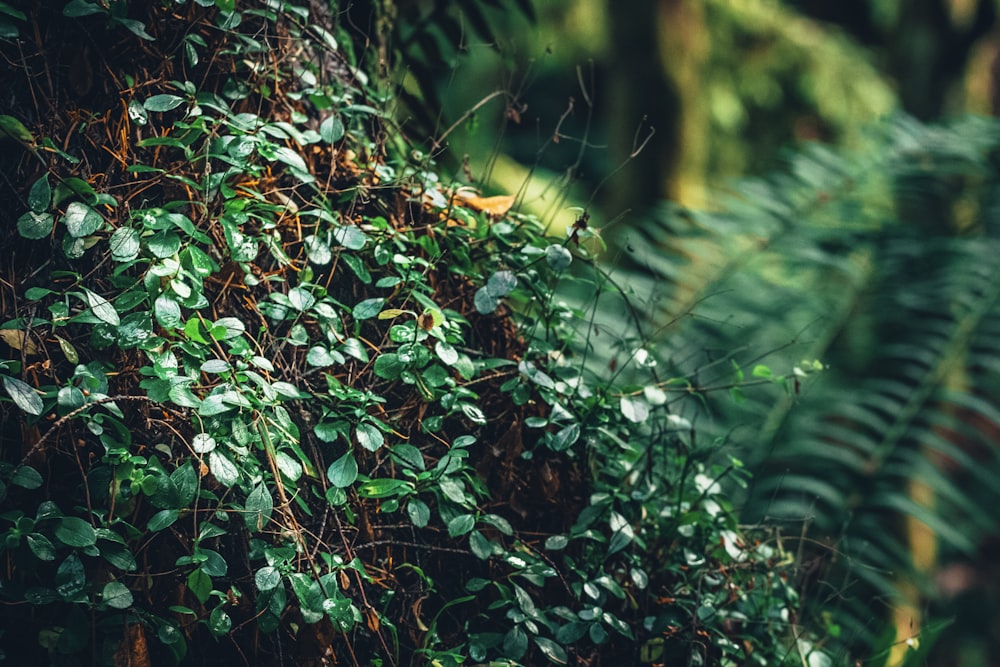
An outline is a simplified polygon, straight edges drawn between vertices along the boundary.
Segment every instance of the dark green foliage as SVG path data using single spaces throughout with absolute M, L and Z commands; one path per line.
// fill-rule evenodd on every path
M 926 127 L 898 117 L 871 135 L 866 151 L 845 157 L 816 146 L 791 159 L 786 172 L 742 185 L 721 214 L 668 213 L 623 242 L 634 263 L 617 278 L 640 294 L 665 295 L 653 304 L 671 334 L 656 352 L 705 400 L 679 409 L 708 438 L 712 433 L 740 444 L 755 476 L 744 512 L 747 521 L 786 524 L 786 544 L 815 565 L 802 571 L 804 594 L 817 621 L 829 626 L 838 661 L 848 662 L 848 652 L 879 665 L 894 638 L 885 630 L 895 609 L 939 600 L 933 576 L 953 558 L 969 559 L 998 525 L 988 508 L 996 504 L 997 440 L 996 332 L 1000 315 L 1000 278 L 995 260 L 1000 244 L 994 219 L 1000 184 L 995 166 L 1000 130 L 995 122 L 971 117 L 946 127 Z M 764 390 L 742 390 L 727 402 L 706 390 L 729 385 L 746 375 L 758 376 Z M 911 518 L 927 526 L 931 541 L 917 542 L 906 529 Z M 758 365 L 794 371 L 780 387 Z M 814 384 L 804 381 L 816 360 L 829 366 Z M 644 252 L 649 239 L 672 250 L 665 255 Z M 921 638 L 928 642 L 937 632 L 932 618 Z
M 572 353 L 591 315 L 563 304 L 557 292 L 564 280 L 603 293 L 615 287 L 586 249 L 594 235 L 579 228 L 571 239 L 549 240 L 537 220 L 460 205 L 429 164 L 414 164 L 401 136 L 389 136 L 383 78 L 346 47 L 353 38 L 321 7 L 285 2 L 93 2 L 73 0 L 8 12 L 17 28 L 0 47 L 15 69 L 2 113 L 4 186 L 13 205 L 3 212 L 3 339 L 0 464 L 3 650 L 11 664 L 353 664 L 570 663 L 683 661 L 702 664 L 797 664 L 816 652 L 807 632 L 790 633 L 798 599 L 785 574 L 791 558 L 773 535 L 743 531 L 721 481 L 747 482 L 745 467 L 725 449 L 696 442 L 693 425 L 666 407 L 665 381 L 639 349 L 629 348 L 629 383 L 610 382 L 589 371 L 589 356 Z M 56 67 L 44 89 L 31 87 L 48 63 L 34 33 L 57 45 L 81 38 L 100 62 L 86 88 Z

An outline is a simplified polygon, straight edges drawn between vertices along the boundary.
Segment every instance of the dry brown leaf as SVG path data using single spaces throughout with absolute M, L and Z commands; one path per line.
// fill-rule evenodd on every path
M 456 198 L 465 206 L 473 210 L 483 212 L 492 217 L 501 217 L 507 214 L 515 203 L 516 197 L 513 195 L 501 195 L 489 197 L 483 197 L 467 192 L 460 191 L 456 193 Z
M 0 332 L 0 338 L 11 347 L 16 350 L 22 350 L 22 345 L 26 355 L 38 355 L 39 351 L 34 342 L 28 337 L 24 331 L 16 329 L 2 329 Z
M 373 609 L 369 609 L 365 611 L 366 624 L 370 631 L 374 632 L 378 632 L 380 628 L 380 619 L 378 613 Z

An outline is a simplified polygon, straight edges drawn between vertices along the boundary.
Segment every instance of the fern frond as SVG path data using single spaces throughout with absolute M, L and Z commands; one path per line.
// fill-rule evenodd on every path
M 814 146 L 792 157 L 784 173 L 744 183 L 726 199 L 721 212 L 691 214 L 668 210 L 617 241 L 623 262 L 616 275 L 638 295 L 650 295 L 640 310 L 650 318 L 647 330 L 666 329 L 654 348 L 673 376 L 684 378 L 697 391 L 734 382 L 733 362 L 745 376 L 759 362 L 786 373 L 802 359 L 822 358 L 831 368 L 800 395 L 777 386 L 747 389 L 743 403 L 733 403 L 725 394 L 702 391 L 703 400 L 677 406 L 690 419 L 698 419 L 701 441 L 723 438 L 740 443 L 757 472 L 746 506 L 747 520 L 808 524 L 808 534 L 832 547 L 822 577 L 843 594 L 828 597 L 825 610 L 839 609 L 851 643 L 871 651 L 880 631 L 867 600 L 882 599 L 888 607 L 877 615 L 884 623 L 904 579 L 933 599 L 930 575 L 916 568 L 901 521 L 910 516 L 934 532 L 939 552 L 971 553 L 998 521 L 982 508 L 1000 500 L 994 481 L 1000 447 L 1000 239 L 996 225 L 1000 180 L 993 165 L 1000 142 L 1000 123 L 971 117 L 945 127 L 929 127 L 898 117 L 871 135 L 866 151 L 847 156 Z

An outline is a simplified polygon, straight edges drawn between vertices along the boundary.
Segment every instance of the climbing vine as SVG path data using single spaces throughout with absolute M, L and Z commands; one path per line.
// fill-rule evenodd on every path
M 670 412 L 671 397 L 698 396 L 696 387 L 662 376 L 642 340 L 620 340 L 614 374 L 591 363 L 593 305 L 563 297 L 568 286 L 595 294 L 619 289 L 591 254 L 600 236 L 582 220 L 565 239 L 548 238 L 538 220 L 513 212 L 514 197 L 483 198 L 443 181 L 433 162 L 393 134 L 391 94 L 365 65 L 363 46 L 329 8 L 285 2 L 72 2 L 20 8 L 1 2 L 3 53 L 18 66 L 13 105 L 0 115 L 10 199 L 5 228 L 1 379 L 5 391 L 0 478 L 4 622 L 0 644 L 8 661 L 115 664 L 435 664 L 593 664 L 603 656 L 630 663 L 792 664 L 820 654 L 795 628 L 796 595 L 784 569 L 792 562 L 776 536 L 742 531 L 725 489 L 748 480 L 742 465 L 721 443 L 696 443 L 693 426 Z M 86 50 L 94 62 L 85 81 L 51 68 L 43 46 L 60 35 L 67 55 Z M 762 367 L 751 381 L 783 381 Z

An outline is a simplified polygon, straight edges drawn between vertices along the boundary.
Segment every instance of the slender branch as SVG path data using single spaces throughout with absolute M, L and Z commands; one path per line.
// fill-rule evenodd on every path
M 119 395 L 117 396 L 107 397 L 95 400 L 70 412 L 59 419 L 52 425 L 40 439 L 36 442 L 22 459 L 19 465 L 24 465 L 37 451 L 41 449 L 48 439 L 62 427 L 66 423 L 88 409 L 98 405 L 119 401 L 130 401 L 155 402 L 147 396 L 133 396 Z

